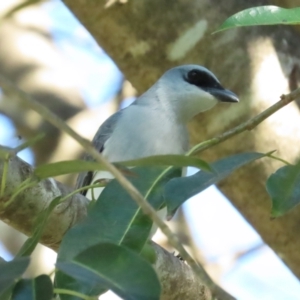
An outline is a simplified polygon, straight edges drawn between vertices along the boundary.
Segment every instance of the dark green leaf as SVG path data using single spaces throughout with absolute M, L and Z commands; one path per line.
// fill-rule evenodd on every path
M 82 282 L 88 284 L 99 285 L 111 290 L 124 299 L 129 300 L 159 300 L 160 292 L 160 284 L 156 274 L 151 265 L 137 254 L 124 247 L 109 243 L 100 243 L 85 250 L 70 261 L 58 261 L 56 266 L 62 271 Z
M 150 219 L 141 212 L 141 210 L 126 191 L 122 188 L 116 180 L 112 180 L 103 191 L 95 204 L 90 206 L 87 217 L 79 224 L 70 229 L 65 236 L 61 244 L 58 257 L 63 258 L 68 257 L 72 258 L 80 252 L 89 247 L 100 242 L 106 241 L 110 241 L 117 244 L 124 244 L 138 251 L 141 250 L 146 240 L 152 225 Z M 127 178 L 144 196 L 148 193 L 154 182 L 164 169 L 160 167 L 156 168 L 152 167 L 146 168 L 135 168 L 130 170 L 136 175 Z M 153 206 L 157 209 L 163 205 L 162 187 L 170 178 L 181 175 L 181 170 L 173 170 L 168 173 L 160 182 L 152 192 L 148 199 Z M 77 243 L 79 239 L 82 243 Z
M 0 299 L 4 299 L 4 295 L 6 296 L 8 291 L 12 289 L 12 288 L 16 282 L 20 278 L 27 268 L 31 259 L 28 257 L 23 257 L 21 258 L 16 258 L 13 260 L 9 262 L 0 262 Z
M 105 170 L 104 166 L 101 164 L 97 162 L 91 161 L 75 160 L 71 160 L 69 161 L 64 161 L 47 164 L 39 166 L 34 170 L 34 174 L 40 179 L 43 179 L 56 176 L 72 173 L 77 173 L 86 171 L 90 171 Z
M 118 163 L 119 164 L 127 166 L 165 166 L 184 167 L 191 166 L 196 167 L 205 171 L 211 172 L 213 171 L 210 165 L 206 162 L 196 157 L 187 156 L 183 155 L 158 155 L 156 156 L 152 156 L 139 159 L 122 162 Z
M 290 166 L 285 166 L 279 169 L 273 174 L 268 178 L 266 185 L 267 190 L 271 198 L 272 202 L 272 209 L 271 214 L 274 218 L 282 215 L 293 208 L 300 203 L 300 163 Z
M 61 244 L 58 257 L 64 260 L 71 259 L 84 250 L 96 244 L 103 242 L 109 242 L 124 245 L 138 252 L 140 252 L 148 238 L 152 226 L 152 222 L 149 217 L 144 215 L 141 210 L 124 189 L 119 184 L 116 180 L 112 180 L 106 187 L 95 204 L 91 205 L 86 218 L 79 224 L 70 229 L 66 234 Z M 135 176 L 128 176 L 128 180 L 146 197 L 157 178 L 165 168 L 159 167 L 138 168 L 131 169 Z M 181 176 L 181 170 L 173 169 L 164 176 L 155 187 L 147 198 L 154 208 L 158 209 L 163 205 L 164 201 L 162 193 L 164 184 L 175 176 Z M 95 290 L 87 285 L 83 286 L 66 277 L 63 273 L 58 272 L 56 276 L 56 280 L 58 287 L 77 291 L 84 294 L 95 295 L 99 294 L 99 289 Z M 64 299 L 74 299 L 65 295 L 60 295 Z
M 266 154 L 258 153 L 245 153 L 239 154 L 233 156 L 227 157 L 211 164 L 216 173 L 207 173 L 200 171 L 194 175 L 186 177 L 175 178 L 170 180 L 165 186 L 165 196 L 168 209 L 168 215 L 172 215 L 182 203 L 191 197 L 195 195 L 204 190 L 211 185 L 215 184 L 225 178 L 229 175 L 235 170 L 255 160 L 266 156 Z
M 36 300 L 49 300 L 53 299 L 53 289 L 52 282 L 49 276 L 45 275 L 41 275 L 33 279 L 23 279 L 18 282 L 15 287 L 13 291 L 12 300 L 24 300 L 26 299 L 31 300 L 29 299 Z
M 48 218 L 53 210 L 59 203 L 61 197 L 58 197 L 53 200 L 52 200 L 50 204 L 43 212 L 39 214 L 36 221 L 35 220 L 34 231 L 32 237 L 28 238 L 20 250 L 17 255 L 17 257 L 26 256 L 30 256 L 34 250 L 39 241 L 44 230 L 47 224 Z
M 227 19 L 219 28 L 216 32 L 226 30 L 232 28 L 246 26 L 269 25 L 274 25 L 278 24 L 287 25 L 294 25 L 300 23 L 300 8 L 298 7 L 296 8 L 286 9 L 275 6 L 269 5 L 271 6 L 262 6 L 250 8 L 237 13 Z

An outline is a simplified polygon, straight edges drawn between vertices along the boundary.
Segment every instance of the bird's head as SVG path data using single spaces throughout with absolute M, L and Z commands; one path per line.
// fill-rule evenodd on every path
M 160 100 L 167 109 L 172 109 L 175 113 L 177 118 L 185 122 L 189 120 L 198 113 L 205 111 L 213 107 L 219 102 L 228 102 L 235 103 L 239 101 L 238 97 L 232 92 L 223 88 L 216 76 L 210 71 L 202 66 L 194 65 L 182 65 L 169 70 L 157 81 L 157 93 Z

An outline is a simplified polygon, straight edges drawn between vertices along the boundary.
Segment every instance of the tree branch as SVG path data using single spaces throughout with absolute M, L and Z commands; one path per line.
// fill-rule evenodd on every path
M 0 216 L 1 220 L 28 236 L 33 232 L 33 228 L 36 218 L 41 212 L 47 208 L 53 199 L 59 196 L 66 196 L 73 190 L 50 178 L 36 183 L 30 186 L 15 196 L 14 200 L 4 209 L 4 207 L 7 202 L 25 180 L 33 179 L 33 168 L 28 164 L 16 156 L 13 156 L 8 159 L 4 193 L 0 198 Z M 83 195 L 76 194 L 57 206 L 49 218 L 48 224 L 42 236 L 41 243 L 50 248 L 56 251 L 58 248 L 62 238 L 66 231 L 86 216 L 87 212 L 87 206 L 89 202 Z M 5 162 L 0 160 L 0 181 L 2 182 L 4 172 Z M 1 151 L 7 148 L 1 147 Z
M 16 156 L 11 156 L 7 162 L 7 169 L 5 183 L 5 191 L 4 195 L 0 196 L 0 219 L 11 226 L 28 236 L 31 235 L 36 217 L 50 204 L 53 199 L 59 196 L 67 196 L 72 190 L 51 178 L 39 182 L 34 185 L 29 187 L 18 194 L 10 205 L 3 209 L 6 203 L 24 181 L 32 178 L 34 168 Z M 165 300 L 176 299 L 193 299 L 206 300 L 211 299 L 211 293 L 207 286 L 194 273 L 191 268 L 172 254 L 163 249 L 158 244 L 152 243 L 157 257 L 154 267 L 161 281 L 163 293 L 161 299 Z M 56 251 L 57 251 L 61 241 L 67 230 L 86 217 L 89 200 L 80 194 L 75 194 L 57 206 L 52 213 L 40 241 L 44 245 Z M 5 165 L 5 160 L 0 160 L 0 182 L 2 182 Z M 0 146 L 0 150 L 7 151 L 7 148 Z
M 253 129 L 273 114 L 291 102 L 295 100 L 300 97 L 300 88 L 299 88 L 286 95 L 282 95 L 280 100 L 273 105 L 256 116 L 247 121 L 246 121 L 232 129 L 227 131 L 224 133 L 214 138 L 199 144 L 193 147 L 188 153 L 188 155 L 196 154 L 205 150 L 213 146 L 221 143 L 236 135 L 248 130 L 249 131 Z

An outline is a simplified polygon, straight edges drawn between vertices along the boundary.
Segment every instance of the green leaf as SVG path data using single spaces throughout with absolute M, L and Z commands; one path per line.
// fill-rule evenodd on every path
M 139 252 L 142 248 L 148 237 L 152 224 L 149 218 L 143 214 L 141 210 L 131 197 L 119 184 L 116 180 L 112 180 L 102 192 L 99 198 L 94 204 L 90 206 L 87 217 L 79 224 L 70 229 L 66 234 L 60 246 L 59 253 L 60 258 L 68 257 L 72 258 L 80 252 L 89 247 L 100 242 L 109 241 L 119 244 L 123 244 Z M 136 175 L 126 177 L 144 196 L 147 195 L 155 180 L 162 172 L 166 168 L 158 167 L 139 167 L 130 170 Z M 164 177 L 152 192 L 148 199 L 151 204 L 157 209 L 161 207 L 164 201 L 162 193 L 164 184 L 172 178 L 176 176 L 181 176 L 181 170 L 172 170 Z M 77 243 L 79 239 L 82 243 Z
M 53 199 L 48 207 L 38 215 L 36 222 L 35 220 L 35 225 L 33 226 L 34 230 L 34 231 L 31 237 L 26 240 L 22 247 L 19 251 L 17 255 L 17 257 L 28 256 L 30 256 L 34 250 L 39 241 L 44 230 L 47 224 L 48 219 L 51 213 L 55 207 L 59 204 L 60 200 L 62 198 L 61 196 L 54 199 Z
M 213 169 L 216 171 L 216 174 L 212 173 L 207 173 L 200 171 L 195 174 L 191 176 L 171 179 L 165 186 L 165 192 L 164 192 L 168 210 L 168 216 L 172 215 L 182 203 L 191 197 L 206 189 L 209 186 L 217 183 L 228 176 L 234 171 L 239 168 L 255 160 L 263 157 L 268 154 L 256 153 L 243 153 L 227 157 L 211 164 Z
M 126 248 L 110 243 L 100 243 L 85 250 L 70 261 L 58 261 L 56 265 L 57 268 L 80 281 L 87 284 L 99 285 L 111 290 L 124 299 L 129 300 L 160 300 L 160 283 L 154 270 L 148 262 L 132 251 Z
M 99 198 L 94 204 L 90 206 L 87 217 L 79 224 L 70 229 L 66 234 L 61 244 L 58 255 L 59 259 L 63 260 L 67 260 L 71 259 L 86 249 L 96 244 L 103 242 L 110 242 L 128 247 L 139 253 L 142 249 L 148 238 L 152 225 L 152 221 L 141 210 L 130 196 L 119 184 L 116 180 L 112 180 L 102 192 Z M 144 196 L 148 195 L 148 200 L 154 208 L 158 209 L 164 204 L 163 191 L 163 186 L 172 178 L 176 176 L 181 176 L 181 170 L 175 169 L 169 171 L 158 183 L 152 191 L 152 187 L 157 178 L 166 168 L 158 167 L 138 167 L 130 170 L 134 173 L 134 176 L 128 176 L 128 179 Z M 56 281 L 59 288 L 75 290 L 84 294 L 97 295 L 100 293 L 99 289 L 94 290 L 92 286 L 78 284 L 60 272 L 56 274 Z M 62 299 L 73 299 L 71 296 L 61 295 Z
M 285 166 L 279 169 L 273 174 L 269 177 L 266 184 L 266 188 L 271 198 L 272 202 L 272 209 L 271 214 L 274 218 L 282 215 L 293 208 L 300 203 L 300 162 L 295 165 L 289 166 Z
M 37 167 L 34 171 L 34 173 L 39 179 L 43 179 L 56 176 L 72 173 L 77 173 L 87 171 L 107 170 L 106 169 L 102 164 L 92 161 L 74 160 L 70 160 L 68 161 L 64 161 L 47 164 L 42 165 Z
M 126 166 L 166 166 L 183 167 L 192 166 L 201 169 L 205 171 L 211 172 L 213 171 L 210 165 L 206 162 L 196 157 L 187 156 L 183 155 L 159 155 L 155 156 L 152 156 L 139 159 L 117 163 Z
M 169 166 L 180 167 L 193 166 L 209 172 L 213 171 L 208 163 L 196 157 L 190 157 L 182 155 L 160 155 L 158 156 L 152 156 L 139 159 L 115 163 L 116 166 L 120 165 L 133 167 L 136 166 Z M 93 171 L 106 170 L 106 168 L 100 163 L 92 161 L 74 160 L 70 160 L 68 161 L 64 161 L 47 164 L 39 166 L 34 170 L 34 174 L 40 179 L 43 179 L 56 176 L 72 173 L 76 173 L 88 171 Z
M 23 274 L 29 265 L 30 259 L 29 257 L 23 257 L 21 258 L 16 258 L 13 260 L 9 262 L 0 262 L 0 299 L 5 299 L 7 296 L 7 294 L 12 288 L 16 282 Z
M 279 24 L 286 25 L 294 25 L 300 23 L 300 7 L 288 9 L 282 8 L 275 6 L 270 5 L 268 6 L 262 6 L 250 8 L 237 13 L 227 19 L 219 28 L 216 32 L 224 31 L 231 28 L 247 26 L 268 25 L 275 25 Z
M 53 299 L 53 288 L 51 278 L 47 275 L 41 275 L 33 279 L 21 279 L 16 285 L 13 291 L 12 298 L 12 300 L 22 300 L 26 299 L 43 300 L 49 300 Z

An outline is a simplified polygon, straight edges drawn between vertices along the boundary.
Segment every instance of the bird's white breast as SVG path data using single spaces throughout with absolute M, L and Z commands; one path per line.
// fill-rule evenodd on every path
M 141 107 L 137 105 L 133 105 L 124 111 L 114 131 L 105 144 L 103 154 L 109 161 L 114 162 L 135 159 L 147 156 L 169 154 L 182 154 L 186 152 L 188 148 L 188 134 L 185 126 L 178 124 L 174 127 L 174 121 L 169 116 L 158 110 Z

